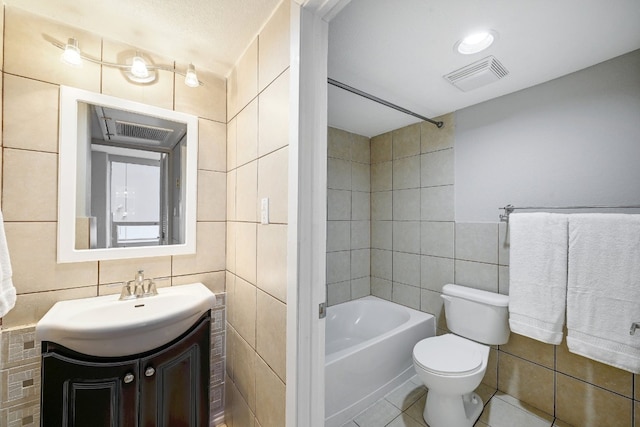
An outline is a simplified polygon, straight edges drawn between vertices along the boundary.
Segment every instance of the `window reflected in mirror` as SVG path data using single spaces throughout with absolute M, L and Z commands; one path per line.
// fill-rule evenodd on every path
M 62 87 L 61 92 L 61 116 L 59 254 L 59 261 L 99 259 L 114 259 L 132 256 L 155 256 L 159 250 L 161 254 L 193 253 L 195 246 L 195 201 L 197 169 L 197 117 L 72 88 Z M 149 252 L 142 249 L 164 248 Z

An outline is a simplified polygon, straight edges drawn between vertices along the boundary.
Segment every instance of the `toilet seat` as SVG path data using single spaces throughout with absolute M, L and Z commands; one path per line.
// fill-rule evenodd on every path
M 478 344 L 452 334 L 447 334 L 439 336 L 428 338 L 421 341 L 416 344 L 413 351 L 413 357 L 415 364 L 426 371 L 439 375 L 446 376 L 459 376 L 469 374 L 481 368 L 483 363 L 483 357 Z

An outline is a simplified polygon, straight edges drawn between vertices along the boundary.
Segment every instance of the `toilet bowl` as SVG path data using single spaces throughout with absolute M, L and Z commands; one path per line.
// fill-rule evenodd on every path
M 418 377 L 428 389 L 427 399 L 423 416 L 429 427 L 472 427 L 482 412 L 483 404 L 481 399 L 474 391 L 480 384 L 487 368 L 490 346 L 485 344 L 503 344 L 507 342 L 509 334 L 507 313 L 508 297 L 474 289 L 453 285 L 445 285 L 442 297 L 445 301 L 445 313 L 448 326 L 452 333 L 424 339 L 417 343 L 413 350 L 414 367 Z
M 440 426 L 461 427 L 472 426 L 481 413 L 483 402 L 473 391 L 479 386 L 486 371 L 489 353 L 489 347 L 452 334 L 447 334 L 420 341 L 414 348 L 413 355 L 414 367 L 419 378 L 429 390 L 423 416 L 428 425 L 436 427 Z

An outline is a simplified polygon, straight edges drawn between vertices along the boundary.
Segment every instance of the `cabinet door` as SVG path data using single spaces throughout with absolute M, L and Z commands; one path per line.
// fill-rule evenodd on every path
M 107 363 L 95 363 L 72 359 L 53 353 L 43 355 L 41 414 L 43 426 L 81 427 L 137 427 L 138 385 L 138 361 Z
M 207 427 L 209 423 L 209 394 L 210 368 L 209 364 L 210 346 L 210 320 L 207 316 L 187 336 L 168 348 L 149 357 L 141 359 L 141 388 L 140 427 Z

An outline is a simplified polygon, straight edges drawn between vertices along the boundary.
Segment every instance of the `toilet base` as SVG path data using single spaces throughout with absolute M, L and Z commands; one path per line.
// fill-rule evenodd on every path
M 463 395 L 444 395 L 430 390 L 427 395 L 427 399 L 423 415 L 423 418 L 430 427 L 473 427 L 480 415 L 483 409 L 483 404 L 482 400 L 477 394 L 473 392 Z

